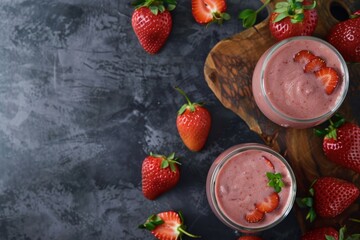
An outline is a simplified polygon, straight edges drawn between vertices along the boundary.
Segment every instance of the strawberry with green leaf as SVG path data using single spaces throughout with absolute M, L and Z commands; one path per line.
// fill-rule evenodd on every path
M 135 33 L 140 43 L 144 50 L 150 54 L 156 54 L 162 48 L 169 36 L 172 28 L 172 17 L 170 11 L 174 10 L 176 6 L 176 0 L 139 0 L 133 3 L 136 8 L 132 15 L 132 26 Z
M 145 197 L 151 200 L 157 199 L 157 197 L 175 187 L 179 181 L 180 173 L 178 165 L 180 164 L 175 157 L 175 153 L 173 153 L 168 156 L 161 155 L 149 153 L 151 154 L 145 158 L 142 164 L 142 191 Z
M 316 9 L 316 1 L 308 0 L 289 0 L 285 1 L 276 3 L 274 12 L 271 14 L 269 24 L 269 29 L 272 35 L 275 39 L 279 41 L 288 38 L 296 36 L 308 36 L 312 35 L 315 30 L 318 21 L 318 17 Z M 257 15 L 264 7 L 272 1 L 268 0 L 259 9 L 255 11 L 250 9 L 246 9 L 240 12 L 238 18 L 243 21 L 243 27 L 248 28 L 254 25 L 256 21 Z
M 352 183 L 338 178 L 332 177 L 320 177 L 314 182 L 309 190 L 310 195 L 309 197 L 301 198 L 296 199 L 298 206 L 304 208 L 308 208 L 310 209 L 306 217 L 310 222 L 313 222 L 317 216 L 325 218 L 333 218 L 339 215 L 353 203 L 359 196 L 360 192 L 356 185 Z
M 360 128 L 357 124 L 346 122 L 344 118 L 337 114 L 334 118 L 329 120 L 330 124 L 328 127 L 323 130 L 317 129 L 315 130 L 315 134 L 319 136 L 323 137 L 323 151 L 326 156 L 328 160 L 335 163 L 359 173 L 360 173 Z
M 207 140 L 210 131 L 211 125 L 211 116 L 208 110 L 200 103 L 195 103 L 191 102 L 184 91 L 177 87 L 175 88 L 180 94 L 184 96 L 187 102 L 179 109 L 178 114 L 176 120 L 176 125 L 180 136 L 184 144 L 192 151 L 196 152 L 201 150 L 204 146 Z
M 200 238 L 200 236 L 195 235 L 188 233 L 185 229 L 187 228 L 184 224 L 184 220 L 181 212 L 167 211 L 168 212 L 163 212 L 153 215 L 148 218 L 144 224 L 139 225 L 139 228 L 149 230 L 157 239 L 162 240 L 174 240 L 181 239 L 183 235 L 193 238 Z

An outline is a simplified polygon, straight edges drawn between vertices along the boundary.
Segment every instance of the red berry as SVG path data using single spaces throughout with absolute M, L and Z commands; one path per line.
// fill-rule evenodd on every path
M 316 78 L 323 84 L 325 91 L 328 95 L 332 94 L 339 82 L 339 76 L 335 69 L 334 69 L 330 67 L 324 67 L 319 70 L 320 71 L 315 72 Z
M 141 6 L 134 11 L 132 15 L 132 26 L 135 33 L 141 45 L 145 51 L 151 54 L 155 54 L 162 48 L 169 36 L 172 28 L 172 18 L 170 12 L 167 10 L 159 11 L 155 14 L 147 7 Z
M 277 208 L 279 204 L 280 199 L 279 198 L 278 194 L 275 192 L 273 193 L 267 197 L 261 202 L 256 204 L 256 208 L 261 212 L 267 213 L 271 212 Z
M 176 123 L 179 134 L 184 144 L 192 151 L 200 151 L 204 146 L 207 140 L 210 131 L 211 125 L 211 117 L 209 111 L 204 107 L 200 104 L 196 103 L 192 103 L 186 95 L 181 89 L 177 88 L 177 90 L 187 99 L 187 103 L 182 106 L 178 112 Z
M 339 51 L 346 61 L 353 62 L 360 62 L 360 13 L 355 12 L 353 19 L 349 19 L 345 21 L 338 23 L 332 27 L 328 36 L 327 37 L 328 42 L 332 44 Z
M 334 124 L 331 124 L 328 128 L 330 130 L 323 140 L 323 150 L 327 158 L 331 161 L 337 164 L 341 165 L 354 171 L 360 173 L 360 128 L 358 125 L 351 123 L 346 123 L 335 129 Z
M 183 224 L 183 218 L 180 212 L 179 213 L 172 211 L 167 211 L 153 215 L 148 218 L 145 223 L 140 225 L 139 228 L 148 229 L 157 239 L 162 240 L 176 240 L 182 237 L 183 234 L 193 238 L 197 238 L 201 237 L 189 233 L 185 231 L 185 227 Z
M 309 51 L 307 50 L 303 50 L 299 51 L 299 52 L 295 54 L 293 58 L 295 62 L 299 63 L 305 66 L 307 64 L 313 59 L 316 57 L 316 56 Z
M 242 236 L 237 239 L 238 240 L 262 240 L 262 238 L 255 236 Z
M 162 194 L 168 191 L 177 185 L 180 177 L 180 173 L 179 169 L 177 165 L 178 164 L 177 160 L 174 156 L 174 154 L 169 155 L 171 156 L 166 157 L 162 155 L 155 155 L 151 154 L 145 158 L 142 164 L 142 191 L 145 197 L 151 200 L 155 199 Z
M 305 65 L 304 70 L 305 73 L 310 73 L 318 71 L 322 68 L 326 67 L 326 62 L 321 58 L 316 56 L 315 58 L 314 58 L 309 62 Z
M 225 13 L 227 6 L 226 1 L 224 0 L 192 0 L 192 13 L 195 20 L 197 22 L 201 24 L 205 24 L 213 22 L 223 23 L 223 20 L 228 20 L 229 16 L 229 15 Z
M 260 211 L 259 210 L 255 208 L 254 210 L 246 214 L 245 217 L 246 221 L 248 221 L 250 223 L 255 223 L 261 221 L 264 217 L 265 213 Z
M 314 240 L 327 239 L 324 237 L 328 236 L 331 236 L 335 239 L 333 240 L 338 240 L 339 236 L 338 231 L 335 229 L 331 227 L 322 227 L 324 228 L 320 228 L 314 229 L 304 234 L 301 238 L 301 240 Z
M 317 179 L 313 186 L 314 192 L 314 196 L 315 210 L 318 216 L 327 218 L 331 218 L 336 216 L 340 214 L 354 202 L 358 198 L 359 194 L 359 189 L 353 183 L 340 179 L 332 177 L 324 177 Z

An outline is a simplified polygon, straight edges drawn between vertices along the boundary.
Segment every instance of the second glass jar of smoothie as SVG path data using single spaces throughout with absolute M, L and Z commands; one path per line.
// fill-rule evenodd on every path
M 315 126 L 327 120 L 338 110 L 345 98 L 349 84 L 349 76 L 346 63 L 339 52 L 330 44 L 316 37 L 302 36 L 286 39 L 276 44 L 266 51 L 259 60 L 254 70 L 252 82 L 253 95 L 258 106 L 265 116 L 275 123 L 284 127 L 303 128 L 307 128 Z M 294 61 L 294 56 L 302 50 L 306 50 L 319 57 L 325 61 L 326 67 L 332 68 L 338 73 L 339 79 L 338 83 L 334 91 L 330 95 L 325 92 L 323 83 L 318 79 L 315 73 L 311 72 L 304 72 L 304 65 Z

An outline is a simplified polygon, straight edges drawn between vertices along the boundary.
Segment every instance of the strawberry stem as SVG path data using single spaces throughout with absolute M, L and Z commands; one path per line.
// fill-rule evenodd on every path
M 183 234 L 185 234 L 185 235 L 190 237 L 193 238 L 201 238 L 201 236 L 195 235 L 192 234 L 188 232 L 182 228 L 182 225 L 178 227 L 177 230 Z
M 201 104 L 199 103 L 192 103 L 184 91 L 178 87 L 175 87 L 175 88 L 180 94 L 184 96 L 187 102 L 188 103 L 184 104 L 180 109 L 179 108 L 178 115 L 180 115 L 184 113 L 186 109 L 190 109 L 191 112 L 194 112 L 195 111 L 195 107 L 197 106 L 201 106 Z

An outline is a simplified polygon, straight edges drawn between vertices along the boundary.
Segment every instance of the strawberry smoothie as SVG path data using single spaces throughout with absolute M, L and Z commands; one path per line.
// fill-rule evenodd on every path
M 231 228 L 244 232 L 255 232 L 264 230 L 273 227 L 284 219 L 292 208 L 295 199 L 296 191 L 296 181 L 293 173 L 289 165 L 283 157 L 268 147 L 260 144 L 241 144 L 228 149 L 217 158 L 212 165 L 209 171 L 207 179 L 207 197 L 212 210 L 219 219 Z M 268 186 L 269 180 L 266 173 L 280 173 L 284 184 L 280 192 L 276 193 L 273 187 Z M 272 200 L 273 195 L 276 195 L 275 202 L 275 206 Z M 265 210 L 260 206 L 264 205 L 269 208 Z
M 349 82 L 348 70 L 345 62 L 342 57 L 335 48 L 328 43 L 320 39 L 313 37 L 294 37 L 280 42 L 273 46 L 262 55 L 255 68 L 252 81 L 253 93 L 256 102 L 261 111 L 272 121 L 284 127 L 305 128 L 311 127 L 319 124 L 330 118 L 341 105 L 347 93 Z M 327 68 L 333 69 L 338 76 L 338 81 L 330 83 L 337 85 L 331 92 L 327 92 L 329 83 L 324 83 L 321 78 L 324 74 L 316 68 L 309 72 L 305 70 L 306 63 L 295 62 L 295 55 L 303 50 L 309 51 L 312 54 L 322 59 Z

